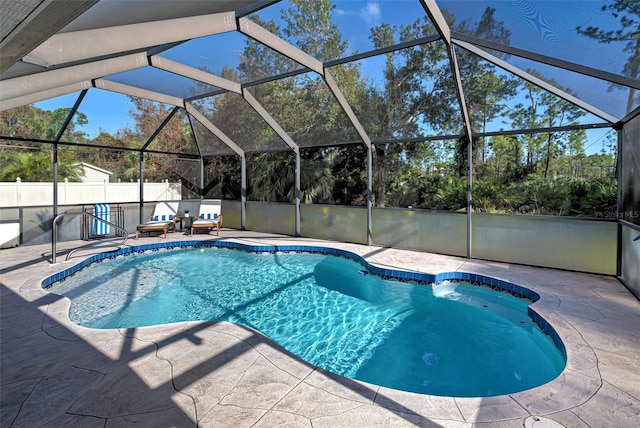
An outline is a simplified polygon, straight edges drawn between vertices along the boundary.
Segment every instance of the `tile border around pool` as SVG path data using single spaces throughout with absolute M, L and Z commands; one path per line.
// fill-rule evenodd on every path
M 540 299 L 540 295 L 532 290 L 509 282 L 483 275 L 457 271 L 432 274 L 383 268 L 369 263 L 362 257 L 350 251 L 330 247 L 306 245 L 251 245 L 242 243 L 216 240 L 188 240 L 176 242 L 162 242 L 122 248 L 110 252 L 95 254 L 77 264 L 44 279 L 41 284 L 43 289 L 48 289 L 92 264 L 127 256 L 157 252 L 163 249 L 208 248 L 214 247 L 232 249 L 255 253 L 264 253 L 275 254 L 288 252 L 332 255 L 353 260 L 363 265 L 369 273 L 384 279 L 426 285 L 437 286 L 446 282 L 450 283 L 467 282 L 473 285 L 488 287 L 496 291 L 507 293 L 534 303 Z M 536 326 L 551 339 L 566 361 L 567 357 L 566 348 L 555 329 L 540 315 L 528 305 L 528 315 Z

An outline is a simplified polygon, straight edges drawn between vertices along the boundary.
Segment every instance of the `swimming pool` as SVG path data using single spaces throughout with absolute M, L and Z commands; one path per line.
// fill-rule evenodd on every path
M 564 347 L 553 329 L 528 306 L 539 297 L 530 290 L 490 278 L 460 272 L 437 275 L 389 270 L 369 265 L 357 256 L 341 250 L 311 247 L 278 247 L 246 246 L 224 242 L 194 242 L 177 245 L 169 243 L 146 245 L 107 256 L 96 256 L 42 282 L 51 291 L 71 298 L 70 318 L 78 324 L 93 328 L 135 327 L 191 320 L 223 320 L 246 325 L 259 330 L 302 359 L 337 374 L 401 390 L 447 396 L 492 396 L 528 389 L 550 381 L 561 372 L 565 364 Z M 97 262 L 73 277 L 67 277 L 93 262 Z M 507 291 L 500 293 L 472 282 Z

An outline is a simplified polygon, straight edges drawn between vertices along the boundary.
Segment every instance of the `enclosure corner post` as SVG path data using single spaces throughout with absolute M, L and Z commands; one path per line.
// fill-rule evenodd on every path
M 372 245 L 372 162 L 372 146 L 368 144 L 367 149 L 367 245 L 370 246 Z
M 241 230 L 246 230 L 246 179 L 247 181 L 246 172 L 246 158 L 244 154 L 241 157 L 241 216 Z
M 298 149 L 295 152 L 296 157 L 295 172 L 295 236 L 298 237 L 300 236 L 300 195 L 301 191 L 300 187 L 301 159 L 300 154 Z

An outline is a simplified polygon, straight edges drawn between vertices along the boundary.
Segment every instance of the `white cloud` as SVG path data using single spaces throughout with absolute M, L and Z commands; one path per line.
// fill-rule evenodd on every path
M 359 17 L 369 24 L 375 24 L 379 22 L 381 17 L 381 10 L 380 3 L 376 2 L 368 2 L 365 7 L 361 8 L 359 12 Z
M 350 10 L 346 9 L 336 8 L 334 12 L 337 16 L 354 16 L 359 18 L 364 21 L 369 25 L 373 25 L 379 23 L 381 19 L 381 9 L 380 2 L 367 2 L 366 5 L 358 10 Z
M 353 13 L 344 9 L 338 8 L 336 8 L 334 12 L 336 15 L 340 16 L 344 16 L 353 15 Z

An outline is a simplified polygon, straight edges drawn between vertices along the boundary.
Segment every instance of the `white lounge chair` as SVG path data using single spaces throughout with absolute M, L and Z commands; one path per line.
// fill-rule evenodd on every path
M 141 224 L 136 227 L 136 239 L 138 239 L 140 232 L 146 232 L 159 231 L 164 233 L 164 238 L 166 239 L 167 232 L 170 228 L 175 233 L 175 226 L 179 203 L 178 201 L 164 202 L 165 201 L 156 203 L 153 214 L 149 218 L 147 222 Z
M 218 199 L 214 200 L 201 200 L 200 207 L 199 216 L 195 219 L 191 225 L 191 234 L 193 235 L 196 230 L 203 229 L 211 230 L 215 229 L 218 237 L 222 223 L 221 204 L 221 200 Z

